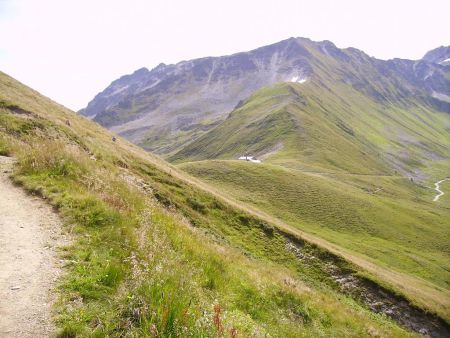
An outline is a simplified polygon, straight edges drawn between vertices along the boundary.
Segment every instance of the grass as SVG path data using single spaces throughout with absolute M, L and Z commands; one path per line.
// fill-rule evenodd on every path
M 359 177 L 358 187 L 342 183 L 341 175 L 313 175 L 269 165 L 256 165 L 244 162 L 224 161 L 191 162 L 182 166 L 188 172 L 226 191 L 242 202 L 251 204 L 309 232 L 317 234 L 331 242 L 338 244 L 370 257 L 374 257 L 380 263 L 429 280 L 448 290 L 449 273 L 447 245 L 448 237 L 446 222 L 450 217 L 448 210 L 432 203 L 432 194 L 423 188 L 417 188 L 406 179 L 399 177 Z
M 10 153 L 10 151 L 8 143 L 2 135 L 0 135 L 0 156 L 8 156 Z
M 225 322 L 226 330 L 236 330 L 244 335 L 250 335 L 262 325 L 267 333 L 276 333 L 280 336 L 294 336 L 298 332 L 313 333 L 315 328 L 302 327 L 305 321 L 318 324 L 315 316 L 309 315 L 302 319 L 306 310 L 304 300 L 294 293 L 282 289 L 271 281 L 265 281 L 267 290 L 263 294 L 241 266 L 235 267 L 237 259 L 227 259 L 204 244 L 185 227 L 174 220 L 175 215 L 165 213 L 158 205 L 143 205 L 145 198 L 102 170 L 93 175 L 94 167 L 80 154 L 74 155 L 57 143 L 53 145 L 47 141 L 30 149 L 24 148 L 16 154 L 19 159 L 16 180 L 32 191 L 48 197 L 64 217 L 77 239 L 71 247 L 65 248 L 64 257 L 68 262 L 69 273 L 60 286 L 62 293 L 57 321 L 62 328 L 59 336 L 92 336 L 119 335 L 123 332 L 133 336 L 145 336 L 157 331 L 161 336 L 199 335 L 214 336 L 218 334 L 216 326 L 211 321 L 211 307 L 216 299 L 221 299 L 222 306 L 238 318 L 238 322 Z M 366 332 L 361 328 L 354 328 L 351 322 L 345 323 L 343 333 Z M 143 242 L 139 244 L 133 229 L 145 229 Z M 188 205 L 192 212 L 198 212 L 199 201 Z M 295 320 L 280 324 L 289 317 L 293 311 Z M 97 181 L 97 177 L 102 177 L 109 187 Z M 331 332 L 340 332 L 338 328 L 331 324 Z M 316 307 L 317 316 L 325 315 Z M 257 276 L 258 283 L 262 283 L 264 277 Z M 249 271 L 259 269 L 257 265 Z M 133 206 L 130 210 L 125 205 Z
M 376 70 L 363 79 L 351 79 L 361 84 L 355 87 L 348 78 L 357 74 L 354 69 L 346 69 L 339 75 L 331 68 L 342 69 L 342 63 L 330 63 L 311 47 L 314 57 L 325 62 L 315 70 L 314 77 L 304 84 L 282 83 L 257 91 L 235 109 L 224 122 L 169 157 L 169 160 L 214 188 L 214 192 L 238 202 L 234 204 L 273 223 L 342 255 L 401 290 L 412 300 L 448 318 L 449 270 L 448 224 L 450 216 L 445 199 L 438 203 L 433 203 L 433 183 L 447 176 L 450 168 L 450 139 L 447 131 L 450 124 L 447 114 L 406 93 L 400 93 L 395 85 L 382 84 Z M 264 159 L 261 166 L 233 161 L 246 153 Z
M 55 308 L 59 337 L 83 337 L 126 336 L 131 337 L 220 336 L 224 335 L 297 337 L 324 336 L 391 336 L 396 337 L 415 336 L 384 316 L 374 314 L 356 299 L 341 293 L 325 271 L 327 252 L 305 242 L 304 246 L 324 259 L 312 264 L 301 262 L 285 245 L 286 235 L 274 226 L 234 206 L 218 196 L 193 183 L 190 178 L 158 158 L 148 154 L 120 138 L 114 143 L 111 135 L 97 125 L 76 115 L 1 73 L 0 81 L 1 99 L 15 102 L 28 112 L 26 116 L 8 108 L 0 110 L 0 133 L 3 149 L 18 159 L 13 178 L 31 192 L 45 197 L 57 208 L 64 221 L 64 230 L 72 234 L 73 243 L 61 249 L 60 256 L 66 261 L 66 273 L 59 282 L 59 300 Z M 354 267 L 338 258 L 336 264 L 349 269 Z
M 214 127 L 222 121 L 214 116 L 209 116 L 212 114 L 206 113 L 202 113 L 202 120 L 198 123 L 179 127 L 175 127 L 180 129 L 174 131 L 172 127 L 169 126 L 164 128 L 154 127 L 146 127 L 145 134 L 138 143 L 139 146 L 149 151 L 159 154 L 164 154 L 166 155 L 175 152 L 188 143 L 204 134 L 206 132 Z M 132 137 L 136 130 L 132 130 L 125 133 L 123 136 L 128 138 L 128 136 Z
M 182 165 L 183 169 L 213 185 L 219 190 L 235 198 L 243 203 L 264 211 L 294 227 L 334 244 L 389 270 L 396 270 L 405 275 L 413 276 L 420 285 L 425 280 L 428 287 L 413 288 L 408 293 L 411 298 L 431 306 L 445 314 L 447 307 L 445 300 L 448 293 L 448 235 L 446 220 L 450 219 L 449 209 L 444 206 L 431 203 L 433 194 L 426 188 L 418 188 L 408 180 L 400 177 L 382 177 L 362 176 L 350 178 L 345 174 L 329 175 L 306 174 L 298 171 L 266 164 L 256 165 L 250 163 L 234 161 L 201 161 Z M 427 293 L 427 289 L 442 296 L 432 298 Z M 398 285 L 403 285 L 408 278 L 397 280 Z M 381 187 L 381 192 L 372 193 Z
M 440 186 L 440 190 L 444 192 L 444 195 L 441 196 L 438 201 L 439 201 L 439 204 L 444 205 L 449 205 L 450 203 L 450 181 L 446 180 L 448 181 L 441 182 Z

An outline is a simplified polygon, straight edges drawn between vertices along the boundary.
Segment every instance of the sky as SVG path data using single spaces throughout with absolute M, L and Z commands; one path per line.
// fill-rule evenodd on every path
M 0 0 L 0 70 L 10 75 L 56 101 L 74 110 L 82 109 L 98 93 L 119 77 L 142 67 L 152 68 L 162 62 L 167 64 L 200 57 L 225 55 L 249 50 L 291 37 L 306 37 L 316 41 L 329 40 L 341 48 L 356 47 L 377 58 L 386 59 L 397 57 L 419 60 L 427 51 L 439 46 L 450 44 L 450 0 L 276 0 L 122 0 Z

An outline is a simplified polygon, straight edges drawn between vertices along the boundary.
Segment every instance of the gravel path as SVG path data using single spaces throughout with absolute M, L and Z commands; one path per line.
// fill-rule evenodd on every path
M 64 242 L 65 238 L 61 234 L 61 222 L 50 206 L 41 199 L 29 195 L 20 188 L 13 185 L 8 177 L 13 163 L 12 159 L 0 156 L 0 337 L 4 338 L 15 337 L 48 337 L 53 335 L 54 329 L 51 319 L 51 309 L 54 298 L 53 288 L 61 270 L 55 252 L 56 247 Z
M 440 191 L 440 184 L 445 181 L 450 180 L 449 178 L 447 178 L 442 180 L 441 180 L 435 183 L 435 190 L 439 193 L 434 197 L 433 201 L 438 201 L 441 196 L 445 194 L 444 193 L 441 189 Z

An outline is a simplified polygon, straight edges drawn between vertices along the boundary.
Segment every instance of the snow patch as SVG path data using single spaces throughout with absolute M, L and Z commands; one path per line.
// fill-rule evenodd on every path
M 424 78 L 423 80 L 426 80 L 434 74 L 434 71 L 432 70 L 430 70 Z
M 434 98 L 444 102 L 450 103 L 450 96 L 446 95 L 446 94 L 433 91 L 431 95 Z
M 254 163 L 261 163 L 261 160 L 259 160 L 252 156 L 241 156 L 237 159 L 242 160 L 248 161 Z
M 439 63 L 439 64 L 450 63 L 450 58 L 448 58 L 444 60 L 440 62 Z
M 297 76 L 293 76 L 290 80 L 290 82 L 299 83 L 304 83 L 308 80 L 305 78 Z

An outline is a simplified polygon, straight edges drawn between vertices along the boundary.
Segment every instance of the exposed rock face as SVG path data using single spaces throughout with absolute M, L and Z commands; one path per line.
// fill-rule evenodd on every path
M 340 49 L 328 41 L 316 42 L 302 38 L 291 38 L 286 40 L 250 51 L 221 57 L 210 57 L 181 62 L 174 65 L 161 64 L 150 71 L 144 67 L 115 81 L 107 88 L 96 96 L 80 113 L 119 133 L 145 148 L 161 154 L 171 153 L 187 142 L 195 139 L 221 122 L 238 103 L 259 89 L 280 82 L 293 82 L 304 83 L 310 81 L 324 85 L 340 81 L 377 100 L 401 100 L 411 96 L 420 96 L 450 113 L 448 101 L 450 97 L 449 67 L 439 63 L 449 57 L 449 47 L 442 47 L 428 53 L 423 60 L 415 61 L 395 59 L 387 61 L 377 60 L 354 48 Z M 395 93 L 386 89 L 388 85 L 396 87 Z
M 441 46 L 426 53 L 422 60 L 432 63 L 436 63 L 440 64 L 450 58 L 450 46 Z

